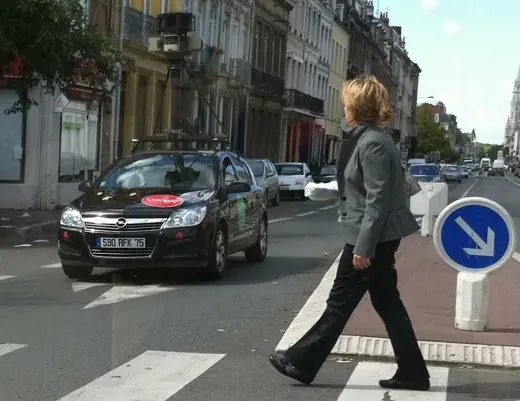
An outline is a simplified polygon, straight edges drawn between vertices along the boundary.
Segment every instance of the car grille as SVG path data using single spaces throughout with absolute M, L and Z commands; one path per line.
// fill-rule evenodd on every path
M 151 256 L 153 251 L 154 247 L 148 247 L 141 249 L 110 249 L 90 248 L 91 253 L 94 257 L 101 258 L 145 258 Z
M 167 219 L 163 218 L 146 219 L 126 218 L 126 226 L 122 227 L 118 227 L 116 224 L 119 218 L 99 218 L 84 218 L 85 229 L 90 231 L 101 232 L 117 232 L 121 233 L 128 232 L 151 232 L 160 230 L 162 226 Z

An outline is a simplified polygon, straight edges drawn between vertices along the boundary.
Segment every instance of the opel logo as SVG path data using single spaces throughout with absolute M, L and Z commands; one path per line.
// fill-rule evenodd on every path
M 120 218 L 115 222 L 117 223 L 115 223 L 118 228 L 124 228 L 127 224 L 127 222 L 125 218 Z

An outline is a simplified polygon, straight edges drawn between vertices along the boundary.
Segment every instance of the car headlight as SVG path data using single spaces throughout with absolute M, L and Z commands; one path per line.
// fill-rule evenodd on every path
M 206 215 L 207 209 L 205 205 L 201 207 L 191 208 L 187 208 L 181 209 L 173 213 L 164 224 L 162 228 L 173 228 L 190 227 L 199 225 L 204 219 Z
M 440 182 L 441 180 L 441 178 L 440 177 L 436 177 L 430 182 Z
M 60 221 L 60 225 L 64 227 L 75 228 L 79 229 L 84 228 L 84 223 L 80 211 L 74 207 L 70 206 L 65 207 L 61 215 Z
M 302 179 L 297 179 L 295 182 L 296 185 L 302 185 L 304 182 L 304 180 Z

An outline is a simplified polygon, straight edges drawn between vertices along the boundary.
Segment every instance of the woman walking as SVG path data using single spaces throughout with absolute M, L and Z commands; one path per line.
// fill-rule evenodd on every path
M 392 344 L 398 368 L 393 378 L 378 381 L 381 387 L 395 389 L 429 390 L 429 374 L 422 355 L 407 311 L 401 300 L 397 285 L 397 273 L 395 267 L 395 254 L 402 238 L 416 232 L 420 228 L 408 207 L 405 191 L 405 178 L 398 152 L 391 136 L 383 129 L 392 117 L 386 88 L 373 76 L 363 76 L 344 83 L 342 97 L 348 128 L 344 134 L 338 162 L 338 189 L 341 197 L 340 220 L 345 229 L 346 242 L 337 270 L 336 277 L 328 298 L 326 310 L 313 327 L 297 342 L 285 352 L 269 355 L 270 362 L 280 373 L 306 384 L 310 384 L 329 355 L 353 312 L 368 290 L 374 308 L 383 321 Z

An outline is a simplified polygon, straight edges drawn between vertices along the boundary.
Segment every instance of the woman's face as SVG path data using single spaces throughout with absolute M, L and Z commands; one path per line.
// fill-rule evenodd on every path
M 345 118 L 349 126 L 354 127 L 357 125 L 357 124 L 353 116 L 353 113 L 352 113 L 347 105 L 345 105 L 344 108 Z

